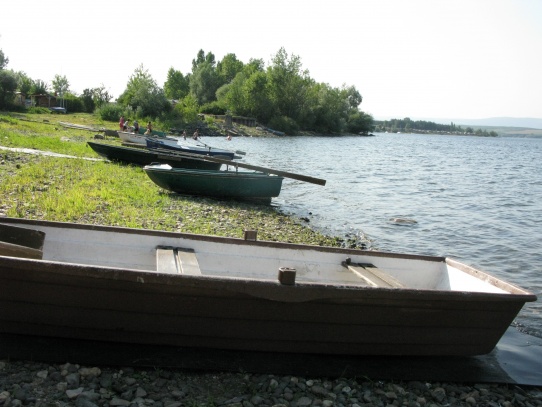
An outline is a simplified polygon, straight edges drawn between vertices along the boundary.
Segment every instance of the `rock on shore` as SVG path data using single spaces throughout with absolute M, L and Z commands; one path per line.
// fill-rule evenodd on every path
M 27 361 L 0 361 L 0 407 L 33 406 L 45 407 L 60 406 L 92 407 L 125 406 L 177 407 L 182 406 L 274 407 L 345 406 L 357 407 L 382 406 L 398 406 L 419 407 L 446 406 L 537 407 L 542 406 L 542 391 L 538 388 L 491 384 L 466 384 L 414 382 L 402 383 L 372 381 L 368 378 L 344 379 L 307 378 L 290 376 L 261 375 L 242 373 L 197 373 L 182 371 L 156 369 L 152 370 L 108 367 L 86 367 L 73 364 L 52 365 Z

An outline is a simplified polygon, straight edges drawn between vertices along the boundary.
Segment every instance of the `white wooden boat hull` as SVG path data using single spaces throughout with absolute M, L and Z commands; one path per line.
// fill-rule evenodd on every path
M 0 218 L 0 223 L 45 232 L 42 260 L 0 255 L 0 332 L 7 333 L 126 343 L 263 351 L 355 355 L 476 355 L 490 352 L 526 302 L 537 300 L 533 294 L 473 268 L 447 258 L 386 253 L 144 230 Z M 371 263 L 403 288 L 372 286 L 342 263 L 348 258 L 355 263 Z M 182 248 L 183 262 L 162 270 L 165 260 L 156 253 L 171 255 L 171 248 Z M 295 284 L 289 285 L 286 277 L 279 282 L 279 268 L 287 268 L 281 276 L 293 275 L 290 269 L 295 269 Z
M 147 136 L 130 132 L 118 131 L 119 138 L 124 142 L 128 143 L 139 144 L 145 146 L 146 144 L 146 138 Z

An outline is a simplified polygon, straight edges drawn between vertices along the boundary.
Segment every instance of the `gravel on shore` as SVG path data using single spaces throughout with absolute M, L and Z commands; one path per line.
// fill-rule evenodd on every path
M 56 365 L 29 361 L 0 360 L 0 407 L 32 406 L 47 407 L 59 406 L 94 407 L 123 406 L 138 407 L 142 406 L 163 407 L 197 406 L 270 407 L 349 406 L 353 407 L 394 406 L 422 407 L 445 406 L 537 407 L 542 405 L 542 390 L 536 387 L 496 384 L 435 383 L 414 381 L 404 383 L 373 381 L 366 377 L 354 379 L 338 378 L 333 379 L 241 373 L 196 373 L 179 370 L 119 368 L 113 367 L 91 367 L 68 363 Z

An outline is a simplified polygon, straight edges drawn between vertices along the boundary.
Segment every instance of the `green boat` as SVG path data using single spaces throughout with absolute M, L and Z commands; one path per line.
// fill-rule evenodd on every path
M 272 197 L 277 197 L 280 193 L 283 177 L 256 171 L 250 171 L 228 170 L 224 171 L 202 170 L 195 170 L 179 168 L 174 168 L 166 164 L 145 165 L 144 170 L 153 182 L 163 188 L 181 194 L 204 196 L 216 198 L 248 200 L 254 200 L 265 203 L 270 203 Z
M 209 170 L 219 170 L 222 165 L 220 162 L 207 161 L 202 159 L 181 154 L 166 152 L 151 151 L 146 148 L 140 148 L 126 147 L 112 144 L 92 142 L 90 141 L 86 143 L 98 154 L 103 157 L 113 161 L 142 166 L 149 165 L 153 163 L 159 163 L 168 164 L 173 167 Z

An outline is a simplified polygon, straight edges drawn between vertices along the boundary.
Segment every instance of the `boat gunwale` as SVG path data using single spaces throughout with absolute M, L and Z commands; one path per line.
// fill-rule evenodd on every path
M 300 291 L 322 290 L 343 292 L 365 292 L 372 296 L 381 293 L 388 293 L 392 296 L 419 296 L 425 293 L 433 298 L 441 296 L 453 297 L 457 296 L 478 301 L 482 298 L 493 299 L 500 301 L 515 301 L 520 300 L 526 302 L 537 301 L 537 296 L 529 291 L 492 275 L 448 257 L 396 253 L 357 249 L 352 249 L 258 240 L 248 240 L 237 238 L 154 230 L 102 225 L 82 224 L 4 217 L 0 217 L 0 223 L 21 225 L 96 231 L 183 239 L 225 244 L 271 248 L 337 253 L 352 255 L 427 261 L 446 264 L 456 268 L 465 273 L 503 290 L 505 293 L 476 292 L 461 290 L 456 291 L 404 288 L 367 287 L 350 284 L 342 284 L 307 282 L 302 282 L 290 287 L 280 284 L 277 280 L 234 277 L 219 275 L 205 275 L 197 276 L 164 274 L 153 270 L 141 270 L 122 267 L 115 267 L 63 262 L 57 261 L 15 258 L 1 255 L 0 258 L 12 259 L 13 264 L 26 265 L 25 269 L 33 270 L 32 265 L 41 264 L 49 264 L 57 270 L 66 270 L 66 274 L 74 274 L 68 270 L 85 269 L 87 277 L 104 278 L 104 272 L 113 274 L 115 280 L 136 281 L 142 277 L 148 282 L 172 284 L 176 281 L 181 283 L 193 281 L 195 286 L 204 282 L 214 282 L 218 284 L 229 284 L 241 281 L 252 283 L 240 290 L 251 296 L 254 286 L 268 288 L 275 287 L 279 297 L 285 299 L 294 294 L 298 296 Z M 310 300 L 323 299 L 310 294 Z M 236 287 L 235 292 L 241 292 Z M 324 296 L 329 299 L 329 293 Z

